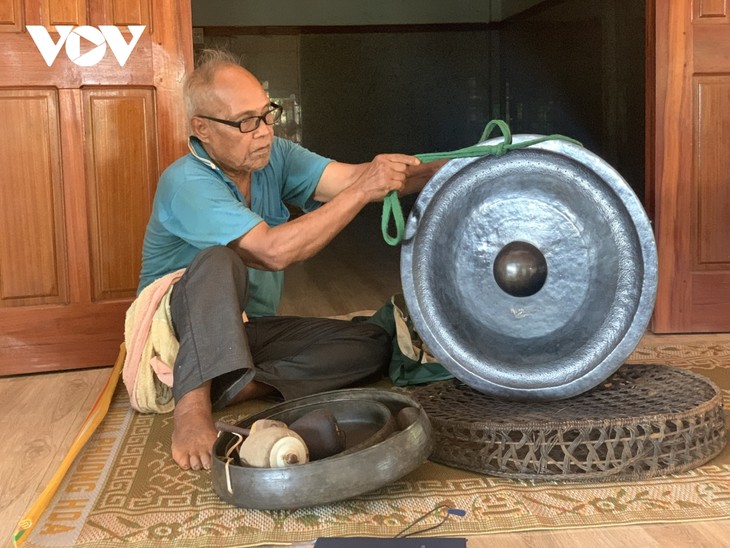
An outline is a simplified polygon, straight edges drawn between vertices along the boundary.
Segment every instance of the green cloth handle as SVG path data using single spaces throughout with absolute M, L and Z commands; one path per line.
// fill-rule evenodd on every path
M 580 142 L 564 136 L 556 134 L 541 137 L 517 143 L 512 143 L 512 135 L 508 124 L 502 120 L 492 120 L 487 125 L 481 137 L 479 143 L 487 140 L 495 128 L 499 128 L 503 137 L 503 142 L 492 145 L 482 145 L 478 144 L 453 151 L 415 154 L 423 163 L 443 159 L 450 159 L 489 156 L 501 156 L 511 150 L 525 148 L 538 143 L 550 140 L 564 140 L 582 146 Z M 392 191 L 384 198 L 381 228 L 385 242 L 392 246 L 398 245 L 402 241 L 405 222 L 399 199 L 396 191 Z M 395 236 L 388 233 L 392 216 L 396 231 Z

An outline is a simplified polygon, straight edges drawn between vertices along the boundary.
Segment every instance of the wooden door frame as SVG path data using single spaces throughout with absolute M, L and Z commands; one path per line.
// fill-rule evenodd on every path
M 187 130 L 182 81 L 193 65 L 191 1 L 150 0 L 142 3 L 150 9 L 134 15 L 147 23 L 147 29 L 122 70 L 110 54 L 93 68 L 79 67 L 62 54 L 48 70 L 23 25 L 52 23 L 41 19 L 41 14 L 19 2 L 23 9 L 17 14 L 19 23 L 11 31 L 0 33 L 11 53 L 0 67 L 3 85 L 11 89 L 56 88 L 58 97 L 58 111 L 64 113 L 63 126 L 59 132 L 59 157 L 63 158 L 61 179 L 63 215 L 59 215 L 58 230 L 64 232 L 63 251 L 67 270 L 58 284 L 64 287 L 56 301 L 0 307 L 0 375 L 8 375 L 107 366 L 114 364 L 124 337 L 125 314 L 136 293 L 138 271 L 130 273 L 119 293 L 94 291 L 95 276 L 92 254 L 101 244 L 95 248 L 92 236 L 92 165 L 88 165 L 89 136 L 85 132 L 89 119 L 84 98 L 96 90 L 131 87 L 154 99 L 138 111 L 151 113 L 157 131 L 150 139 L 156 146 L 156 157 L 145 172 L 151 179 L 148 195 L 124 206 L 150 210 L 157 180 L 167 166 L 186 152 Z M 87 5 L 88 11 L 79 22 L 95 25 L 105 23 L 126 24 L 123 14 L 101 13 L 112 4 L 98 0 Z M 113 264 L 104 257 L 96 261 L 110 268 L 129 268 L 126 264 Z M 34 6 L 41 0 L 34 0 L 27 5 Z M 89 13 L 96 14 L 90 22 Z
M 730 160 L 723 146 L 729 135 L 726 103 L 730 88 L 730 81 L 727 75 L 730 70 L 730 6 L 726 3 L 701 2 L 697 0 L 647 0 L 646 139 L 646 190 L 645 203 L 653 221 L 659 259 L 657 297 L 650 329 L 656 333 L 730 332 L 730 316 L 727 311 L 730 300 L 730 256 L 726 243 L 730 231 L 725 211 L 730 203 L 727 174 Z
M 656 13 L 655 0 L 646 0 L 645 49 L 645 186 L 643 200 L 644 207 L 651 222 L 655 223 L 655 202 L 656 198 L 655 185 L 655 148 L 656 108 Z
M 692 69 L 685 65 L 680 71 L 669 60 L 675 58 L 687 59 L 690 38 L 679 29 L 670 28 L 670 20 L 658 21 L 657 0 L 646 0 L 646 157 L 645 206 L 653 225 L 659 255 L 658 284 L 655 309 L 649 328 L 656 333 L 667 333 L 692 330 L 690 326 L 677 327 L 679 318 L 683 318 L 685 309 L 690 306 L 689 291 L 676 292 L 676 286 L 687 287 L 688 280 L 677 280 L 682 274 L 677 266 L 679 257 L 690 252 L 691 244 L 687 230 L 678 230 L 676 219 L 669 220 L 668 215 L 676 217 L 680 203 L 689 203 L 686 196 L 681 196 L 667 181 L 692 180 L 691 163 L 677 161 L 688 140 L 691 144 L 692 123 L 689 114 L 677 116 L 667 112 L 668 105 L 684 110 L 691 107 L 691 100 L 682 96 L 683 87 L 681 83 Z M 665 128 L 665 124 L 674 122 L 673 117 L 680 122 L 670 134 Z M 661 104 L 658 111 L 658 102 L 661 97 Z M 662 32 L 661 40 L 656 36 Z M 668 13 L 662 10 L 663 17 Z

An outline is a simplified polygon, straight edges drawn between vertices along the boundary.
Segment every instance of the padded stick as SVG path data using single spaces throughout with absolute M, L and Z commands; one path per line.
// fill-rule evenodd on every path
M 344 450 L 346 446 L 345 432 L 339 426 L 333 412 L 327 409 L 322 408 L 306 413 L 290 424 L 288 428 L 298 434 L 304 441 L 309 451 L 310 460 L 317 460 L 331 456 Z M 215 426 L 219 431 L 241 435 L 246 437 L 251 434 L 251 430 L 217 420 Z

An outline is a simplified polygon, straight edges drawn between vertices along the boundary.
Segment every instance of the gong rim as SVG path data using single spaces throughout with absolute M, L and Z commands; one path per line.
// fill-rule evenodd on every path
M 657 256 L 651 225 L 638 197 L 615 169 L 586 149 L 567 141 L 549 140 L 499 156 L 452 160 L 442 167 L 421 192 L 407 219 L 401 253 L 401 278 L 406 302 L 416 330 L 435 356 L 456 377 L 477 390 L 494 396 L 526 400 L 550 400 L 568 398 L 594 387 L 616 371 L 637 345 L 651 318 L 656 294 Z M 499 288 L 490 269 L 498 252 L 514 241 L 524 241 L 540 249 L 547 263 L 547 277 L 534 296 L 514 296 Z M 539 135 L 516 135 L 512 142 L 536 139 Z M 523 220 L 515 216 L 521 209 L 528 212 Z M 481 144 L 498 144 L 498 138 Z

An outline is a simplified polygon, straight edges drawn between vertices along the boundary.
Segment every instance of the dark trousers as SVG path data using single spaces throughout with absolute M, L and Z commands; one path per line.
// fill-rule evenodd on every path
M 183 276 L 173 287 L 170 304 L 173 323 L 180 347 L 173 371 L 173 395 L 176 401 L 190 391 L 212 380 L 211 393 L 215 409 L 225 406 L 240 389 L 253 379 L 274 387 L 286 400 L 353 385 L 380 376 L 385 372 L 391 356 L 391 341 L 386 331 L 376 325 L 323 318 L 277 317 L 250 318 L 244 325 L 241 316 L 247 300 L 248 280 L 246 267 L 235 251 L 223 246 L 215 246 L 201 251 L 189 266 Z

